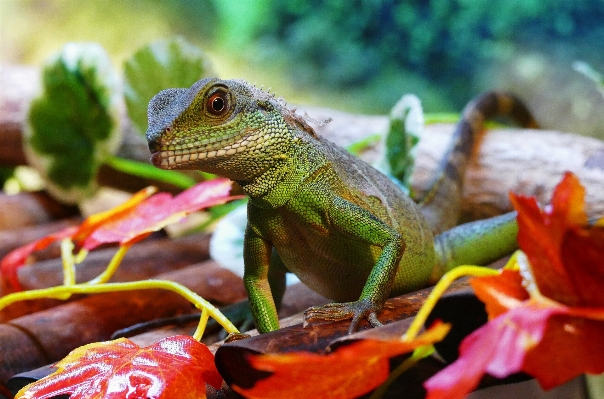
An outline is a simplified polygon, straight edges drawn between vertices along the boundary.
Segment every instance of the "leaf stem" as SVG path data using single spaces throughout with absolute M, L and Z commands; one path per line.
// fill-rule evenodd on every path
M 237 328 L 216 308 L 210 303 L 197 294 L 181 284 L 175 282 L 164 280 L 146 280 L 141 281 L 118 283 L 109 283 L 92 285 L 87 283 L 81 284 L 75 284 L 67 286 L 59 286 L 48 288 L 12 293 L 0 298 L 0 310 L 18 301 L 29 300 L 44 298 L 62 298 L 67 295 L 78 294 L 92 294 L 147 289 L 162 289 L 171 291 L 180 295 L 196 306 L 196 308 L 202 310 L 202 318 L 196 332 L 197 335 L 203 334 L 203 329 L 209 315 L 213 318 L 229 333 L 238 332 Z M 208 316 L 203 316 L 204 310 Z
M 199 323 L 193 335 L 193 338 L 199 341 L 200 341 L 206 328 L 209 317 L 209 313 L 207 309 L 205 307 L 202 311 Z
M 86 284 L 100 284 L 107 283 L 114 274 L 118 268 L 127 252 L 132 246 L 131 242 L 130 244 L 125 244 L 120 246 L 118 250 L 113 257 L 107 267 L 100 275 L 93 279 L 87 282 Z
M 110 156 L 105 161 L 106 164 L 114 169 L 125 173 L 166 183 L 171 184 L 179 188 L 186 189 L 194 186 L 197 182 L 193 179 L 179 172 L 160 169 L 150 164 L 114 156 Z
M 64 277 L 63 280 L 63 284 L 67 286 L 72 285 L 76 283 L 75 268 L 75 260 L 72 252 L 74 248 L 74 244 L 70 238 L 66 238 L 61 241 L 60 245 L 62 262 L 63 273 Z M 68 300 L 68 297 L 64 298 Z
M 479 266 L 463 265 L 455 268 L 445 274 L 434 287 L 433 289 L 415 317 L 407 332 L 403 335 L 402 339 L 406 341 L 411 341 L 415 339 L 434 307 L 436 303 L 453 282 L 458 279 L 465 276 L 470 276 L 479 277 L 499 274 L 499 270 Z

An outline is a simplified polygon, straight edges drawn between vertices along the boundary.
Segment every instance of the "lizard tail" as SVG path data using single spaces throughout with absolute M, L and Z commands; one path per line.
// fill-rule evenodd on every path
M 467 104 L 463 111 L 461 119 L 457 124 L 450 146 L 441 161 L 433 179 L 430 189 L 420 201 L 421 212 L 435 233 L 439 233 L 457 225 L 461 210 L 462 190 L 463 179 L 477 135 L 483 130 L 485 121 L 497 117 L 504 117 L 509 118 L 522 127 L 533 128 L 538 128 L 538 125 L 525 105 L 515 96 L 511 94 L 497 91 L 491 91 L 480 95 Z

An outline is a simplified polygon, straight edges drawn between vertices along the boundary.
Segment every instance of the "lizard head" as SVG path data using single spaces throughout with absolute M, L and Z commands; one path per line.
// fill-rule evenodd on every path
M 210 78 L 198 81 L 189 88 L 170 89 L 160 92 L 150 101 L 148 109 L 148 129 L 146 134 L 154 165 L 164 169 L 197 169 L 221 175 L 239 181 L 251 179 L 286 159 L 288 152 L 295 140 L 295 125 L 303 127 L 308 132 L 312 132 L 302 117 L 287 108 L 284 101 L 241 80 L 222 80 Z

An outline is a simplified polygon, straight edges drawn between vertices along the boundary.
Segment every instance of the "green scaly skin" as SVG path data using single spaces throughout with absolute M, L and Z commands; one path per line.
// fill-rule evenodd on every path
M 282 100 L 239 80 L 203 79 L 188 89 L 171 89 L 160 92 L 149 103 L 147 137 L 154 165 L 166 169 L 197 169 L 227 177 L 238 183 L 249 196 L 248 219 L 244 243 L 245 281 L 256 326 L 262 333 L 279 329 L 277 309 L 285 288 L 285 272 L 293 272 L 311 289 L 340 303 L 310 308 L 306 315 L 307 320 L 340 320 L 352 317 L 351 332 L 364 317 L 375 326 L 380 325 L 376 315 L 388 297 L 417 290 L 435 282 L 446 271 L 460 264 L 485 264 L 515 250 L 517 229 L 514 214 L 455 227 L 435 237 L 433 232 L 456 225 L 461 197 L 461 181 L 476 132 L 482 129 L 483 119 L 499 114 L 511 115 L 522 125 L 535 125 L 526 109 L 513 97 L 500 93 L 485 94 L 467 107 L 459 124 L 450 151 L 444 158 L 431 190 L 419 205 L 403 194 L 393 182 L 372 167 L 316 134 L 303 117 L 290 110 Z

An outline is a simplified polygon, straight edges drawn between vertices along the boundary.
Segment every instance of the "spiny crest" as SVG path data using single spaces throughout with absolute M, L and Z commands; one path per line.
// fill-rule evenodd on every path
M 296 113 L 298 107 L 289 107 L 287 103 L 283 97 L 276 97 L 275 93 L 270 93 L 270 87 L 265 91 L 262 85 L 259 89 L 255 84 L 251 85 L 243 80 L 238 81 L 248 87 L 255 99 L 261 101 L 268 101 L 276 106 L 283 117 L 286 121 L 301 128 L 316 138 L 316 131 L 308 124 L 311 123 L 321 127 L 332 120 L 330 119 L 321 121 L 313 119 L 305 112 L 303 116 Z

